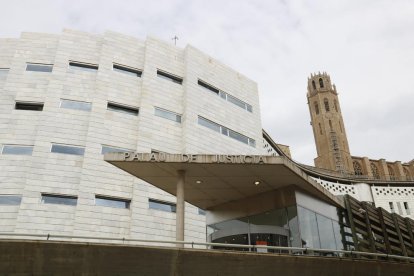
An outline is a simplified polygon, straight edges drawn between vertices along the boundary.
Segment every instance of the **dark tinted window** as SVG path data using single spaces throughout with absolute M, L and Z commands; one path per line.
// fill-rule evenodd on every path
M 42 111 L 43 109 L 44 104 L 43 103 L 39 103 L 21 102 L 16 102 L 15 107 L 16 110 L 25 110 L 38 111 Z
M 117 64 L 113 64 L 113 69 L 114 71 L 129 75 L 137 77 L 141 77 L 142 73 L 142 71 L 135 68 L 130 67 Z
M 70 61 L 69 63 L 69 67 L 73 69 L 77 69 L 87 71 L 96 71 L 98 70 L 98 66 L 97 64 L 93 64 L 85 63 L 74 61 Z
M 107 105 L 107 109 L 113 111 L 124 113 L 131 115 L 138 116 L 139 110 L 138 108 L 132 107 L 127 106 L 115 103 L 108 103 Z
M 157 76 L 171 81 L 180 84 L 182 84 L 183 80 L 182 78 L 171 74 L 160 70 L 157 70 Z

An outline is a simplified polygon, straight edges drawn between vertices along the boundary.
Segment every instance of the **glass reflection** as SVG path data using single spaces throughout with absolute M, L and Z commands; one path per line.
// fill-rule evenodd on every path
M 337 250 L 344 249 L 343 241 L 345 240 L 343 236 L 346 226 L 341 224 L 337 221 L 300 206 L 289 206 L 291 207 L 268 211 L 264 213 L 238 219 L 231 220 L 214 224 L 208 226 L 208 240 L 215 243 L 243 244 L 248 245 L 283 246 L 330 249 Z M 257 252 L 277 252 L 280 250 L 271 250 L 263 248 L 256 248 Z M 249 251 L 247 249 L 238 249 L 229 247 L 224 249 Z
M 318 214 L 316 214 L 318 228 L 319 232 L 320 244 L 321 248 L 328 249 L 337 249 L 336 246 L 336 242 L 334 233 L 332 220 L 328 218 Z
M 302 207 L 298 206 L 298 210 L 300 230 L 302 242 L 302 247 L 315 248 L 320 248 L 320 243 L 316 218 L 316 214 L 313 212 L 309 210 Z

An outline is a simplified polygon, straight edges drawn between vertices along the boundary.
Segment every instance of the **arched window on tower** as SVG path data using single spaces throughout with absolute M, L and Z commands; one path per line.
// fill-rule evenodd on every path
M 380 178 L 377 166 L 373 163 L 371 161 L 370 165 L 372 174 L 375 179 L 380 179 Z
M 362 168 L 358 161 L 353 161 L 353 166 L 355 174 L 356 175 L 363 175 Z
M 319 122 L 319 130 L 321 136 L 323 134 L 321 125 Z
M 410 181 L 411 179 L 410 173 L 409 173 L 408 169 L 404 167 L 403 169 L 406 179 L 406 180 Z
M 312 80 L 312 85 L 313 89 L 316 89 L 316 85 L 314 80 Z
M 336 112 L 338 112 L 337 103 L 335 99 L 334 101 L 334 107 Z
M 319 78 L 319 82 L 320 88 L 324 88 L 324 84 L 322 78 Z
M 340 128 L 341 134 L 343 132 L 341 122 L 340 121 L 338 123 Z
M 332 121 L 330 119 L 329 122 L 330 130 L 333 131 Z
M 389 165 L 387 165 L 389 176 L 391 181 L 392 180 L 396 180 L 395 174 L 393 168 Z
M 329 112 L 330 110 L 329 106 L 329 102 L 327 98 L 324 98 L 324 104 L 326 112 Z
M 316 114 L 318 115 L 319 113 L 319 107 L 317 102 L 314 102 L 314 106 Z

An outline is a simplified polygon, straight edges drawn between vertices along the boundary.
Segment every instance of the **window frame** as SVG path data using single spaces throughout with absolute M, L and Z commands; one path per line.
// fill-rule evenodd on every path
M 249 112 L 253 113 L 253 106 L 244 101 L 220 89 L 201 79 L 198 79 L 197 84 L 207 90 L 208 90 L 221 98 L 234 105 Z
M 178 76 L 163 70 L 157 68 L 157 77 L 167 80 L 172 81 L 170 82 L 176 83 L 182 85 L 183 83 L 183 77 Z
M 132 152 L 134 151 L 129 149 L 123 148 L 121 148 L 107 145 L 101 144 L 101 154 L 103 155 L 107 153 L 122 152 Z M 104 152 L 104 148 L 119 150 L 121 151 L 108 151 Z
M 43 193 L 42 191 L 40 201 L 43 204 L 61 205 L 68 206 L 77 206 L 78 196 L 74 195 L 59 194 L 49 193 Z M 71 200 L 69 199 L 75 200 L 74 203 L 69 203 L 72 201 L 68 201 L 69 204 L 64 203 L 52 202 L 45 202 L 44 198 L 46 197 L 47 198 L 53 198 L 58 199 L 56 198 L 66 199 Z
M 117 63 L 113 63 L 112 70 L 112 71 L 120 73 L 126 75 L 137 77 L 141 78 L 142 76 L 143 71 L 137 68 L 121 64 Z
M 148 198 L 148 208 L 152 210 L 162 211 L 165 212 L 172 213 L 176 213 L 176 203 L 160 200 L 152 198 Z M 171 210 L 168 210 L 160 208 L 153 208 L 150 203 L 152 203 L 164 206 L 170 206 L 171 208 Z
M 19 206 L 21 203 L 22 199 L 22 195 L 14 194 L 0 194 L 0 206 Z M 6 202 L 7 202 L 7 198 L 12 198 L 11 202 L 10 203 L 6 203 L 1 199 L 3 199 L 6 198 Z M 16 199 L 18 199 L 17 201 L 13 200 L 13 198 Z M 18 203 L 16 202 L 18 201 Z
M 97 64 L 82 62 L 73 60 L 69 60 L 68 65 L 69 69 L 71 69 L 88 72 L 97 72 L 99 68 L 99 64 Z
M 32 156 L 33 153 L 34 145 L 28 145 L 10 144 L 2 144 L 1 151 L 1 155 L 15 155 L 28 156 Z M 13 148 L 31 148 L 30 152 L 29 154 L 23 153 L 4 153 L 4 149 L 8 147 Z
M 51 142 L 50 152 L 53 153 L 62 154 L 66 155 L 83 156 L 85 155 L 85 149 L 87 149 L 83 146 L 78 146 L 66 144 L 56 143 Z M 65 148 L 71 148 L 82 149 L 81 153 L 80 154 L 74 153 L 70 153 L 55 151 L 53 151 L 54 146 Z
M 54 70 L 53 69 L 54 64 L 38 63 L 36 63 L 26 62 L 26 67 L 25 71 L 28 72 L 33 72 L 46 73 L 50 73 Z M 30 65 L 31 66 L 33 66 L 33 68 L 37 68 L 35 67 L 42 68 L 47 68 L 47 70 L 29 70 Z
M 86 112 L 90 112 L 92 109 L 92 102 L 88 102 L 76 100 L 66 99 L 61 98 L 60 100 L 59 107 L 60 108 L 74 110 L 82 111 Z M 65 102 L 71 102 L 73 103 L 84 104 L 85 107 L 88 106 L 89 108 L 77 108 L 65 107 L 61 105 Z
M 162 108 L 155 106 L 154 107 L 154 114 L 155 116 L 163 118 L 180 124 L 182 123 L 182 115 L 178 113 Z M 162 114 L 167 114 L 171 115 L 171 117 L 167 116 L 163 116 Z M 173 117 L 172 116 L 175 116 L 175 120 L 171 118 Z M 159 113 L 157 115 L 157 111 L 161 113 Z
M 43 111 L 44 105 L 44 103 L 42 102 L 32 102 L 20 101 L 16 101 L 15 104 L 15 110 L 32 111 Z M 38 107 L 36 108 L 38 109 L 32 108 L 31 110 L 30 107 Z M 22 108 L 20 107 L 29 107 L 29 108 Z M 18 108 L 19 107 L 21 108 Z
M 107 110 L 120 113 L 134 116 L 138 116 L 139 114 L 139 109 L 138 107 L 134 107 L 132 106 L 119 103 L 108 101 L 107 104 Z
M 105 195 L 95 194 L 95 200 L 94 198 L 95 204 L 95 206 L 107 207 L 111 208 L 124 209 L 130 209 L 131 203 L 131 199 L 116 197 L 109 196 Z M 121 203 L 125 204 L 124 207 L 120 206 L 113 205 L 109 204 L 100 204 L 102 203 L 97 204 L 97 199 L 102 200 L 102 202 L 106 202 Z
M 198 125 L 200 125 L 228 137 L 247 145 L 255 148 L 256 147 L 256 143 L 255 139 L 249 137 L 243 134 L 226 127 L 208 119 L 202 116 L 198 115 Z M 245 139 L 247 139 L 247 142 L 242 141 L 242 140 L 237 138 L 237 137 Z M 214 128 L 213 128 L 209 126 L 214 126 Z M 204 123 L 199 123 L 202 122 Z

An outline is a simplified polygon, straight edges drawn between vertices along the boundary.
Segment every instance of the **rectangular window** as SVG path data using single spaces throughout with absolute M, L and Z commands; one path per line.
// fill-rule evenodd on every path
M 72 109 L 76 110 L 89 111 L 91 110 L 91 103 L 89 102 L 75 101 L 73 100 L 61 99 L 60 106 L 60 108 Z
M 40 64 L 32 63 L 27 63 L 26 70 L 26 71 L 41 72 L 52 72 L 53 66 L 53 64 Z
M 393 202 L 389 202 L 389 204 L 390 212 L 392 213 L 396 212 L 394 210 L 394 206 Z
M 21 196 L 19 195 L 0 195 L 0 205 L 20 205 L 21 201 Z
M 28 102 L 16 102 L 15 105 L 15 109 L 17 110 L 21 110 L 38 111 L 42 111 L 43 109 L 44 103 Z
M 17 155 L 32 155 L 33 150 L 33 146 L 19 145 L 3 145 L 2 152 L 2 154 Z
M 252 106 L 241 100 L 227 93 L 200 79 L 198 79 L 198 85 L 199 85 L 218 95 L 223 99 L 237 106 L 250 112 L 252 112 Z
M 124 199 L 109 197 L 97 195 L 95 197 L 95 205 L 100 206 L 108 207 L 117 208 L 129 209 L 131 200 L 129 199 Z
M 50 194 L 42 193 L 41 198 L 41 202 L 44 204 L 56 204 L 65 205 L 76 206 L 77 204 L 77 196 L 62 195 Z
M 52 144 L 51 151 L 51 152 L 55 153 L 59 153 L 66 154 L 83 156 L 85 151 L 85 148 L 83 147 L 73 146 L 58 144 Z
M 102 145 L 101 155 L 102 154 L 117 152 L 133 152 L 133 150 L 126 149 L 122 148 L 114 147 Z
M 205 88 L 218 95 L 220 91 L 220 90 L 209 84 L 199 79 L 198 80 L 198 85 L 199 85 Z
M 232 130 L 229 130 L 229 132 L 228 136 L 243 143 L 248 144 L 249 144 L 249 138 L 239 133 Z
M 0 80 L 6 80 L 9 70 L 9 68 L 0 68 Z
M 178 114 L 167 110 L 156 107 L 155 108 L 155 113 L 154 113 L 156 116 L 171 120 L 176 122 L 181 123 L 181 115 Z
M 142 71 L 138 69 L 131 67 L 123 65 L 113 63 L 113 71 L 114 71 L 125 74 L 137 77 L 141 77 L 142 73 Z
M 183 80 L 182 78 L 166 72 L 161 70 L 157 70 L 157 76 L 164 79 L 171 81 L 175 83 L 182 84 Z
M 237 132 L 211 121 L 200 116 L 198 116 L 198 122 L 199 124 L 217 132 L 246 144 L 252 146 L 252 147 L 256 147 L 256 145 L 255 140 Z
M 97 71 L 99 66 L 97 64 L 93 64 L 81 62 L 75 61 L 69 61 L 69 68 L 79 70 L 87 71 L 91 72 L 95 72 Z
M 217 132 L 221 132 L 221 126 L 218 124 L 204 118 L 199 116 L 198 118 L 198 122 L 199 124 Z
M 170 202 L 166 202 L 153 199 L 149 199 L 149 208 L 168 212 L 172 212 L 175 213 L 176 211 L 176 204 Z
M 408 203 L 407 202 L 403 202 L 404 206 L 404 208 L 406 212 L 407 215 L 411 215 L 410 209 Z
M 246 109 L 246 103 L 244 103 L 244 102 L 240 100 L 235 97 L 228 94 L 227 97 L 227 101 L 228 101 L 233 104 L 238 106 L 244 109 Z
M 138 108 L 134 107 L 127 106 L 115 103 L 108 102 L 107 107 L 107 109 L 113 111 L 127 114 L 131 115 L 138 116 L 139 110 Z

